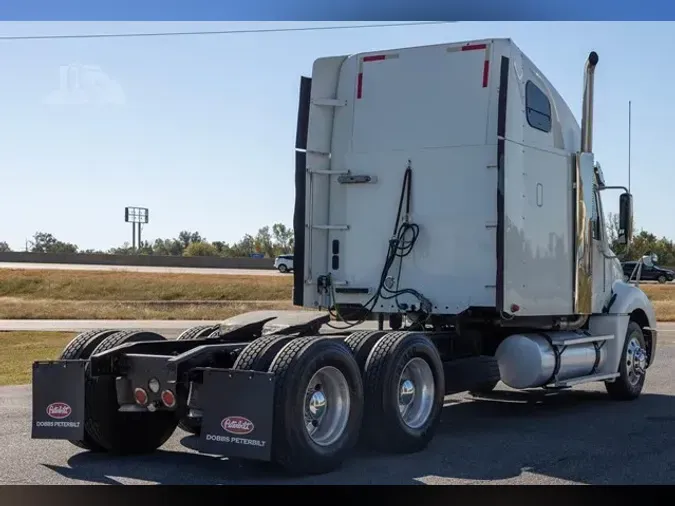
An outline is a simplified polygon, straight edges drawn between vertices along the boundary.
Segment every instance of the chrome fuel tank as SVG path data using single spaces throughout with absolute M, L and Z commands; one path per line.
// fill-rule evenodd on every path
M 562 343 L 581 337 L 577 332 L 553 332 L 517 334 L 508 337 L 500 344 L 495 354 L 503 383 L 514 389 L 523 389 L 541 387 L 549 384 L 556 380 L 561 381 L 588 375 L 603 364 L 606 356 L 604 348 L 592 342 L 587 343 L 567 345 L 553 343 Z

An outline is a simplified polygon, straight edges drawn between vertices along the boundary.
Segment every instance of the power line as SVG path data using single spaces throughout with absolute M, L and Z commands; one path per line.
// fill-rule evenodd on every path
M 430 22 L 412 22 L 362 25 L 344 26 L 301 27 L 295 28 L 282 28 L 235 30 L 201 31 L 179 32 L 124 33 L 118 34 L 75 34 L 20 36 L 0 36 L 0 40 L 46 40 L 69 39 L 115 38 L 150 37 L 184 36 L 225 35 L 243 34 L 317 31 L 374 28 L 444 24 L 450 23 L 445 21 L 441 22 L 432 21 Z

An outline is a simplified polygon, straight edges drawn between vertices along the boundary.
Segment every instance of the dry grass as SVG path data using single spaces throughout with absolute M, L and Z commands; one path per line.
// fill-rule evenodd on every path
M 660 285 L 656 284 L 641 284 L 640 287 L 647 295 L 654 305 L 658 321 L 667 322 L 675 321 L 675 286 L 671 284 Z
M 247 276 L 184 274 L 166 274 L 127 272 L 0 269 L 0 319 L 224 319 L 243 312 L 260 309 L 291 309 L 292 276 Z M 642 288 L 655 305 L 658 321 L 675 321 L 675 285 L 641 284 Z
M 291 301 L 251 302 L 234 301 L 225 303 L 157 303 L 135 302 L 100 301 L 29 300 L 16 298 L 0 298 L 0 319 L 91 319 L 148 320 L 222 320 L 245 312 L 258 310 L 293 309 Z
M 257 276 L 182 274 L 167 274 L 126 272 L 0 269 L 0 297 L 19 297 L 24 299 L 85 301 L 93 300 L 154 301 L 192 300 L 236 301 L 245 300 L 259 300 L 266 301 L 279 300 L 286 301 L 291 299 L 292 289 L 292 276 Z
M 32 363 L 37 360 L 49 360 L 56 359 L 70 340 L 77 334 L 66 332 L 0 332 L 0 386 L 8 385 L 27 384 L 31 382 Z

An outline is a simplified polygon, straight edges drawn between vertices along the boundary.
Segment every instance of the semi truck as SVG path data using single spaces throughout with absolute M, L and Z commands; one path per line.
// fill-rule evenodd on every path
M 322 473 L 337 469 L 361 443 L 387 453 L 423 452 L 437 432 L 446 395 L 462 392 L 486 394 L 499 385 L 526 392 L 557 392 L 588 383 L 604 384 L 608 396 L 618 401 L 638 399 L 657 350 L 656 318 L 651 302 L 639 287 L 625 282 L 619 260 L 609 247 L 601 195 L 619 189 L 620 241 L 627 244 L 632 238 L 633 197 L 625 187 L 608 185 L 593 152 L 593 96 L 598 55 L 592 51 L 585 63 L 581 124 L 553 85 L 511 39 L 487 39 L 318 58 L 309 77 L 301 77 L 296 140 L 293 301 L 298 310 L 244 313 L 218 325 L 193 327 L 173 340 L 149 331 L 100 329 L 78 335 L 57 359 L 33 363 L 32 438 L 67 440 L 86 451 L 133 455 L 158 449 L 180 428 L 192 434 L 198 450 L 206 454 L 276 463 L 291 473 Z

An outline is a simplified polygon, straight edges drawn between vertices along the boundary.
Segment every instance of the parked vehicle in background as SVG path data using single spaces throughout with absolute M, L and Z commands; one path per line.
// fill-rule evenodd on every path
M 275 260 L 274 267 L 283 273 L 289 272 L 293 271 L 293 254 L 283 255 L 278 256 Z
M 672 270 L 663 268 L 653 264 L 651 265 L 643 264 L 640 276 L 640 281 L 657 281 L 662 284 L 668 282 L 672 282 L 675 278 L 675 272 Z M 637 275 L 637 273 L 633 274 L 638 263 L 637 261 L 622 262 L 622 266 L 625 280 L 634 279 Z

